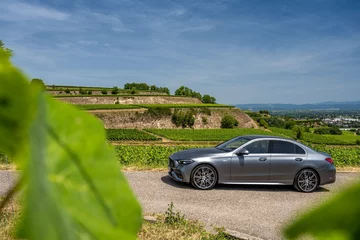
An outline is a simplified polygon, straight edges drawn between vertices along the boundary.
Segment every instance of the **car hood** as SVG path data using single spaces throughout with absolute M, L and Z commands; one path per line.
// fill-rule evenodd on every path
M 170 158 L 174 160 L 187 159 L 191 159 L 203 157 L 208 157 L 219 154 L 224 154 L 224 151 L 214 148 L 197 148 L 193 149 L 190 149 L 177 152 L 171 155 Z

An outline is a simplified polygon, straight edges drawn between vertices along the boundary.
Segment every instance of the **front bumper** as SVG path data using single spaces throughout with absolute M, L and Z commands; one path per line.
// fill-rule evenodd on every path
M 181 182 L 189 183 L 190 181 L 190 177 L 193 166 L 190 166 L 193 164 L 186 165 L 182 165 L 180 164 L 176 161 L 169 158 L 168 167 L 169 171 L 168 174 L 172 179 L 176 181 Z

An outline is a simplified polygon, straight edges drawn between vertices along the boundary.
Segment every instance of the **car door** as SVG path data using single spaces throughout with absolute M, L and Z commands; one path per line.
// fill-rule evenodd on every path
M 298 145 L 293 143 L 289 141 L 281 140 L 271 140 L 269 149 L 271 154 L 270 177 L 270 181 L 272 182 L 290 184 L 292 183 L 296 173 L 302 168 L 305 163 L 307 159 L 307 155 L 304 149 Z
M 234 153 L 231 160 L 231 180 L 235 182 L 267 182 L 269 179 L 270 157 L 270 153 L 268 152 L 269 146 L 269 140 L 258 140 L 242 146 L 242 149 L 245 149 L 249 151 L 249 155 L 238 155 Z

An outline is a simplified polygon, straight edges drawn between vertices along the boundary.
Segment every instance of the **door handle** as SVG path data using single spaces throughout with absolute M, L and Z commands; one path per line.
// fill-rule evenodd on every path
M 302 161 L 304 159 L 300 158 L 295 158 L 295 161 Z
M 268 159 L 265 157 L 261 157 L 260 156 L 259 161 L 266 161 Z

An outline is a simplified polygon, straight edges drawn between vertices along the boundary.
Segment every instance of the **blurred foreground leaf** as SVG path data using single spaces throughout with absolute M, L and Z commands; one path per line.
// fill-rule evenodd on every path
M 360 239 L 360 183 L 358 183 L 341 192 L 317 208 L 305 214 L 285 229 L 285 236 L 290 239 L 295 239 L 305 234 L 312 235 L 315 239 L 328 240 L 356 240 Z
M 0 54 L 0 99 L 6 99 L 7 109 L 0 109 L 0 135 L 5 134 L 6 139 L 1 139 L 0 150 L 8 154 L 14 152 L 22 170 L 20 185 L 25 193 L 21 195 L 24 207 L 23 214 L 18 231 L 18 237 L 30 239 L 135 239 L 142 220 L 140 207 L 119 168 L 114 150 L 107 143 L 103 126 L 99 120 L 87 113 L 78 110 L 69 105 L 54 100 L 47 96 L 40 87 L 35 84 L 30 86 L 24 77 L 7 62 L 3 61 Z M 23 99 L 19 96 L 18 87 L 22 87 Z M 24 142 L 21 148 L 16 145 L 17 140 Z

